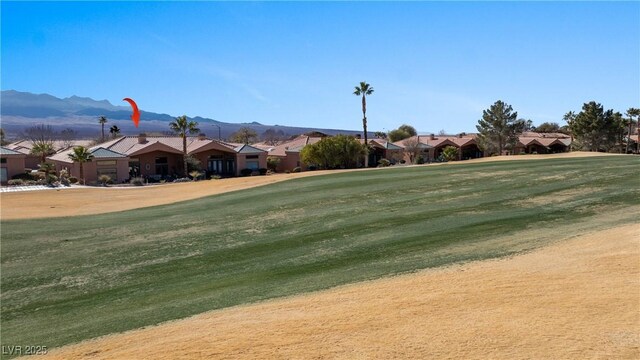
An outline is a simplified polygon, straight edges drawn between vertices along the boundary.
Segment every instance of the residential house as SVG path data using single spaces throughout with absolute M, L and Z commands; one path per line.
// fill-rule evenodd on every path
M 570 135 L 559 133 L 548 133 L 524 132 L 519 138 L 517 145 L 514 149 L 513 154 L 541 154 L 554 153 L 569 152 L 571 143 L 572 143 Z
M 424 162 L 431 162 L 441 160 L 442 151 L 448 146 L 452 146 L 458 149 L 458 160 L 464 160 L 482 157 L 483 153 L 477 144 L 476 134 L 461 133 L 457 135 L 437 135 L 433 134 L 427 135 L 418 135 L 393 143 L 396 145 L 401 146 L 406 149 L 407 145 L 415 143 L 419 150 L 416 155 L 421 156 Z M 405 160 L 408 162 L 415 162 L 414 155 L 405 150 Z
M 91 160 L 82 164 L 84 181 L 87 184 L 97 183 L 100 176 L 105 175 L 109 176 L 114 183 L 121 183 L 129 180 L 129 159 L 126 155 L 104 148 L 102 144 L 88 149 L 93 156 Z M 64 169 L 69 171 L 69 175 L 81 179 L 80 163 L 74 163 L 68 156 L 73 153 L 73 148 L 69 148 L 46 158 L 47 160 L 55 165 L 55 170 L 58 172 Z
M 319 142 L 323 138 L 329 136 L 318 132 L 314 132 L 307 135 L 301 135 L 291 140 L 272 147 L 268 154 L 268 156 L 278 157 L 280 161 L 275 171 L 279 172 L 290 171 L 297 167 L 300 167 L 302 171 L 308 170 L 308 165 L 301 162 L 300 153 L 305 146 Z
M 376 167 L 381 159 L 385 159 L 389 160 L 393 164 L 399 162 L 404 159 L 404 149 L 402 146 L 389 142 L 385 139 L 376 139 L 378 138 L 368 140 L 369 146 L 369 163 L 368 161 L 370 167 Z M 365 141 L 361 139 L 362 143 Z
M 106 149 L 126 155 L 128 158 L 131 177 L 138 176 L 158 178 L 188 176 L 183 173 L 183 139 L 176 136 L 148 136 L 144 134 L 136 136 L 124 136 L 100 145 Z M 195 137 L 187 137 L 187 154 L 200 161 L 200 167 L 206 171 L 207 175 L 234 176 L 239 176 L 243 169 L 257 170 L 266 167 L 267 152 L 246 144 L 229 143 L 207 138 L 203 133 Z
M 37 170 L 42 160 L 39 156 L 31 154 L 33 144 L 31 140 L 22 140 L 6 145 L 6 148 L 26 155 L 25 160 L 25 167 L 33 170 Z M 89 147 L 94 142 L 90 140 L 72 140 L 68 141 L 56 140 L 51 142 L 53 149 L 56 153 L 75 146 L 80 146 Z
M 13 176 L 25 173 L 25 163 L 26 155 L 20 152 L 15 151 L 4 147 L 0 147 L 0 184 L 6 184 Z

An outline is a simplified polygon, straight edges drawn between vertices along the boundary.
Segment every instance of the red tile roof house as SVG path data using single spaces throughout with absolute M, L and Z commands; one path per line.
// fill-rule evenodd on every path
M 483 157 L 483 153 L 479 147 L 476 138 L 476 134 L 471 134 L 461 133 L 457 135 L 420 135 L 411 137 L 394 143 L 394 144 L 405 148 L 405 160 L 408 162 L 415 162 L 416 159 L 412 159 L 412 154 L 406 151 L 407 143 L 417 140 L 421 150 L 419 154 L 425 162 L 430 162 L 437 161 L 440 157 L 445 147 L 450 146 L 458 148 L 458 160 L 464 160 Z
M 535 153 L 540 154 L 554 153 L 569 152 L 572 141 L 570 136 L 562 133 L 547 133 L 525 132 L 519 137 L 519 140 L 514 150 L 513 154 L 519 154 L 523 153 L 527 154 L 531 154 Z
M 169 177 L 183 177 L 188 175 L 183 173 L 183 147 L 182 138 L 175 136 L 148 136 L 141 134 L 137 136 L 124 136 L 99 145 L 108 150 L 126 155 L 128 159 L 131 176 L 138 176 L 158 178 Z M 239 176 L 243 169 L 257 170 L 266 167 L 267 152 L 249 145 L 229 143 L 207 138 L 203 133 L 195 137 L 187 137 L 187 154 L 194 157 L 200 161 L 200 167 L 207 171 L 207 175 L 234 176 Z
M 89 148 L 89 152 L 93 155 L 92 161 L 82 163 L 84 180 L 87 185 L 96 185 L 101 174 L 109 176 L 114 183 L 121 183 L 129 180 L 129 160 L 126 155 L 106 149 L 101 145 Z M 48 157 L 47 160 L 55 165 L 56 173 L 64 169 L 69 170 L 69 175 L 80 179 L 80 163 L 74 163 L 68 156 L 74 151 L 72 147 Z
M 29 169 L 36 170 L 38 169 L 42 159 L 39 156 L 30 154 L 33 146 L 32 142 L 29 140 L 21 140 L 7 145 L 5 147 L 12 150 L 26 155 L 25 162 L 25 167 Z M 63 151 L 73 146 L 83 146 L 87 147 L 92 144 L 92 140 L 77 140 L 67 141 L 57 140 L 52 142 L 53 148 L 56 152 Z
M 397 144 L 391 143 L 384 139 L 369 139 L 369 161 L 368 163 L 370 167 L 376 167 L 381 159 L 385 159 L 389 160 L 393 164 L 399 162 L 404 159 L 404 149 L 401 145 Z M 361 143 L 365 143 L 363 139 L 360 139 Z
M 22 153 L 4 147 L 0 147 L 0 184 L 6 185 L 7 183 L 13 176 L 25 173 L 25 163 L 26 155 Z
M 302 171 L 308 170 L 308 165 L 302 162 L 300 156 L 300 152 L 305 146 L 319 142 L 323 138 L 327 136 L 317 136 L 301 135 L 291 140 L 275 146 L 269 150 L 268 155 L 279 158 L 280 162 L 275 170 L 278 172 L 290 171 L 297 167 L 300 167 Z M 323 134 L 314 134 L 317 135 L 325 135 Z

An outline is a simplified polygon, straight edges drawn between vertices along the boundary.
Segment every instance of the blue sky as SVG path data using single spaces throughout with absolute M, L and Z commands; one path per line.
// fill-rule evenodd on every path
M 351 93 L 358 81 L 368 81 L 376 90 L 368 101 L 369 130 L 389 130 L 407 122 L 422 132 L 445 130 L 449 132 L 473 131 L 482 111 L 499 99 L 511 104 L 520 116 L 538 124 L 545 121 L 561 122 L 564 112 L 580 109 L 584 102 L 594 100 L 623 113 L 629 107 L 640 107 L 640 2 L 290 2 L 108 2 L 18 3 L 1 1 L 1 88 L 63 96 L 79 95 L 126 106 L 120 99 L 131 96 L 143 110 L 179 115 L 202 116 L 228 122 L 258 122 L 271 124 L 350 129 L 360 129 L 362 116 L 359 99 Z

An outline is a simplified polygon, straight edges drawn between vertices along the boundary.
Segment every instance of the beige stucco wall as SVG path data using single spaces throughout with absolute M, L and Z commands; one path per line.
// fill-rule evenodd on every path
M 237 154 L 236 163 L 236 176 L 239 176 L 241 170 L 246 168 L 247 166 L 247 160 L 246 158 L 247 154 Z M 267 162 L 266 160 L 267 156 L 267 152 L 263 152 L 256 156 L 258 156 L 258 164 L 259 164 L 258 168 L 267 168 Z M 249 156 L 254 156 L 257 154 L 249 154 Z M 256 159 L 249 159 L 250 161 Z
M 183 159 L 181 154 L 177 154 L 160 151 L 154 151 L 152 152 L 135 156 L 131 156 L 132 159 L 136 158 L 139 159 L 140 167 L 140 171 L 142 176 L 147 176 L 156 175 L 155 168 L 155 161 L 156 157 L 167 157 L 168 167 L 168 174 L 171 175 L 175 174 L 183 176 Z
M 6 163 L 0 164 L 0 168 L 6 168 L 7 174 L 7 180 L 11 180 L 12 176 L 24 173 L 25 169 L 25 155 L 4 155 L 1 157 L 6 159 Z
M 109 159 L 101 159 L 96 160 L 96 159 L 90 162 L 83 163 L 83 170 L 85 182 L 88 184 L 97 182 L 98 178 L 98 169 L 103 168 L 116 169 L 116 178 L 111 180 L 115 183 L 121 183 L 129 179 L 129 166 L 127 158 Z M 70 175 L 79 179 L 81 178 L 80 173 L 80 163 L 75 163 L 71 164 L 65 162 L 50 160 L 55 166 L 57 172 L 63 169 L 67 169 L 70 173 Z M 116 165 L 98 166 L 96 161 L 116 161 Z

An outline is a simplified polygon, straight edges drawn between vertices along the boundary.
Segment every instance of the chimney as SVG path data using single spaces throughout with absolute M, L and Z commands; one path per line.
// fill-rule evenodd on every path
M 198 140 L 206 140 L 206 134 L 204 133 L 199 133 L 198 136 Z
M 430 138 L 431 140 L 435 140 L 435 134 L 430 134 Z
M 138 136 L 138 142 L 139 144 L 143 144 L 147 142 L 146 135 L 147 137 L 146 133 L 140 133 Z

